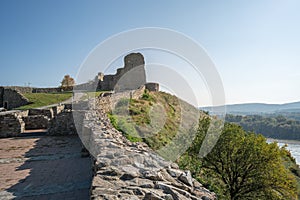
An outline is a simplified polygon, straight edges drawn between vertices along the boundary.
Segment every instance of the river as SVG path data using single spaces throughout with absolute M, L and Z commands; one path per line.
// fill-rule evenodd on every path
M 300 141 L 288 140 L 280 140 L 268 138 L 267 141 L 270 142 L 277 141 L 279 146 L 281 147 L 286 144 L 288 145 L 287 148 L 291 153 L 294 158 L 296 159 L 296 162 L 299 166 L 300 164 Z

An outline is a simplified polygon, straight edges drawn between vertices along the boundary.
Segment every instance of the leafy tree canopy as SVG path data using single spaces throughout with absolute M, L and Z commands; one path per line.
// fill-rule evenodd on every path
M 65 75 L 61 83 L 61 87 L 64 88 L 69 88 L 75 85 L 75 80 L 69 75 Z
M 186 154 L 182 156 L 179 162 L 180 166 L 191 170 L 193 174 L 202 182 L 207 184 L 207 186 L 216 191 L 221 199 L 239 200 L 252 199 L 268 200 L 293 199 L 297 199 L 296 180 L 292 173 L 284 166 L 282 158 L 282 150 L 278 147 L 276 143 L 268 144 L 263 136 L 245 132 L 240 126 L 227 123 L 216 145 L 210 153 L 205 158 L 201 159 L 197 156 L 197 152 L 201 144 L 201 140 L 205 134 L 205 127 L 208 128 L 207 119 L 203 119 L 198 130 L 198 134 L 195 141 Z

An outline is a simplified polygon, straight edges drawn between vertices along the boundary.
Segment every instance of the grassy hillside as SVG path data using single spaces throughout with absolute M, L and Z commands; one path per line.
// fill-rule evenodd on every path
M 116 107 L 109 115 L 112 124 L 126 136 L 130 140 L 134 142 L 142 140 L 164 157 L 162 149 L 167 146 L 170 150 L 165 155 L 178 154 L 177 149 L 188 145 L 189 149 L 183 149 L 185 153 L 181 157 L 176 160 L 182 169 L 190 170 L 194 178 L 198 179 L 204 186 L 217 193 L 220 199 L 295 199 L 296 195 L 296 189 L 299 197 L 300 192 L 299 177 L 299 169 L 294 160 L 286 149 L 279 149 L 278 145 L 267 144 L 265 139 L 261 136 L 248 133 L 238 126 L 227 124 L 218 142 L 211 153 L 204 158 L 199 158 L 198 153 L 208 129 L 210 122 L 210 116 L 203 114 L 197 117 L 194 113 L 195 108 L 169 94 L 161 92 L 145 92 L 142 98 L 136 100 L 122 99 L 117 103 Z M 242 192 L 237 190 L 236 186 L 243 183 L 249 190 L 251 187 L 264 188 L 259 191 L 255 190 L 251 193 Z M 193 119 L 199 122 L 196 132 L 196 137 L 190 137 L 189 131 L 189 125 L 193 131 L 192 123 Z M 237 173 L 237 179 L 233 179 L 232 182 L 225 181 L 230 177 L 228 172 Z M 252 168 L 252 173 L 246 173 L 248 178 L 243 181 L 244 172 Z M 221 173 L 214 169 L 219 167 L 220 163 L 225 171 Z M 231 193 L 232 189 L 238 191 L 238 194 Z M 180 140 L 178 144 L 175 142 L 179 135 Z M 175 150 L 172 149 L 172 145 L 176 146 Z M 234 161 L 239 159 L 239 163 Z
M 175 136 L 177 132 L 180 121 L 180 114 L 181 112 L 179 103 L 177 97 L 161 92 L 153 93 L 155 92 L 146 92 L 141 98 L 137 100 L 121 99 L 116 106 L 115 110 L 112 111 L 109 116 L 112 123 L 117 129 L 121 131 L 126 135 L 129 140 L 134 141 L 143 141 L 151 147 L 156 150 L 169 143 Z
M 72 93 L 70 92 L 66 93 L 25 93 L 23 94 L 31 103 L 27 105 L 19 107 L 19 108 L 16 109 L 26 110 L 24 109 L 36 108 L 54 104 L 59 103 L 68 99 L 72 97 Z

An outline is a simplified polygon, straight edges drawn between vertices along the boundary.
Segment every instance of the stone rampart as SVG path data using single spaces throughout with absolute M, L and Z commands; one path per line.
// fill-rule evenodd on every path
M 22 121 L 22 117 L 27 115 L 29 113 L 26 111 L 6 111 L 8 112 L 4 112 L 0 113 L 0 137 L 9 137 L 16 136 L 25 131 L 25 124 L 23 120 Z
M 77 134 L 76 128 L 75 126 L 73 117 L 72 112 L 71 110 L 64 110 L 55 116 L 50 122 L 47 135 L 72 135 Z
M 21 94 L 28 93 L 58 93 L 63 92 L 63 89 L 59 87 L 47 88 L 42 88 L 28 87 L 24 86 L 26 87 L 18 86 L 6 86 L 3 88 L 8 89 L 15 90 L 21 93 Z
M 146 83 L 146 75 L 144 66 L 145 64 L 144 58 L 142 54 L 140 53 L 132 53 L 130 54 L 125 56 L 124 59 L 124 67 L 122 68 L 117 69 L 117 73 L 113 75 L 106 75 L 98 77 L 96 80 L 98 82 L 97 86 L 97 90 L 113 90 L 117 92 L 121 91 L 137 89 L 138 88 Z
M 166 199 L 181 200 L 202 199 L 209 200 L 216 199 L 215 194 L 210 192 L 192 177 L 189 171 L 183 171 L 178 168 L 177 164 L 166 161 L 149 148 L 145 143 L 132 143 L 125 138 L 122 133 L 116 130 L 111 124 L 106 114 L 107 110 L 115 105 L 115 99 L 123 98 L 123 94 L 117 93 L 104 97 L 100 97 L 98 103 L 91 102 L 92 107 L 88 110 L 84 111 L 83 127 L 78 129 L 78 133 L 83 143 L 95 160 L 94 169 L 94 174 L 91 191 L 91 199 L 106 199 L 110 200 L 117 199 L 127 199 L 136 200 L 140 199 L 147 200 L 159 200 Z
M 60 127 L 54 130 L 58 132 L 58 134 L 62 134 L 59 128 L 63 127 L 64 131 L 62 132 L 70 134 L 69 133 L 71 129 L 71 132 L 76 128 L 72 127 L 74 125 L 73 120 L 70 120 L 72 117 L 71 111 L 68 109 L 64 109 L 65 107 L 64 105 L 56 105 L 58 106 L 53 106 L 49 108 L 43 109 L 31 109 L 23 111 L 17 111 L 19 110 L 12 111 L 0 112 L 0 137 L 12 137 L 17 136 L 22 133 L 26 130 L 41 129 L 46 129 L 51 125 L 50 120 L 55 118 L 55 127 Z M 66 106 L 69 108 L 71 106 Z
M 4 107 L 6 109 L 10 110 L 14 108 L 21 107 L 19 106 L 27 105 L 29 102 L 29 100 L 25 97 L 18 91 L 13 89 L 0 87 L 0 107 Z
M 41 115 L 46 116 L 50 119 L 52 119 L 54 116 L 54 112 L 52 108 L 50 107 L 51 108 L 41 109 L 29 109 L 29 111 L 28 115 L 32 116 L 33 115 Z
M 159 84 L 157 83 L 146 83 L 145 86 L 147 90 L 152 91 L 157 91 L 155 92 L 159 91 Z
M 42 115 L 33 115 L 31 116 L 26 116 L 22 118 L 25 124 L 25 129 L 27 130 L 42 129 L 46 129 L 48 128 L 48 124 L 50 119 L 46 116 Z
M 95 104 L 96 108 L 100 108 L 106 112 L 108 112 L 114 109 L 114 108 L 120 99 L 136 99 L 142 96 L 144 92 L 145 88 L 145 86 L 142 86 L 136 90 L 130 90 L 122 92 L 116 93 L 103 93 L 101 97 L 95 99 Z
M 31 93 L 33 88 L 32 87 L 28 87 L 24 86 L 25 87 L 19 86 L 6 86 L 3 88 L 15 90 L 23 94 L 26 93 Z
M 32 88 L 32 93 L 59 93 L 64 91 L 62 88 L 58 87 L 56 88 Z

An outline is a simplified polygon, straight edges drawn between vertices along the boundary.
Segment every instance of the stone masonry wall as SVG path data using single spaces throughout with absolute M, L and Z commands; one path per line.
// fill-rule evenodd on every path
M 7 107 L 5 108 L 9 110 L 15 108 L 25 105 L 27 105 L 29 102 L 30 101 L 26 98 L 19 92 L 15 90 L 9 89 L 4 89 L 3 96 L 3 107 Z M 0 106 L 1 108 L 1 104 Z M 5 105 L 6 104 L 8 105 Z
M 120 99 L 124 98 L 129 99 L 136 99 L 140 97 L 141 97 L 144 92 L 145 88 L 145 86 L 141 86 L 139 89 L 135 90 L 130 90 L 122 92 L 116 93 L 104 93 L 102 97 L 98 98 L 95 99 L 95 104 L 96 108 L 100 108 L 106 112 L 108 112 L 112 110 Z M 104 96 L 105 95 L 107 96 Z
M 4 88 L 2 87 L 0 87 L 0 108 L 3 107 L 3 102 L 4 98 L 3 100 L 4 96 Z
M 62 88 L 58 87 L 56 88 L 32 88 L 32 93 L 58 93 L 63 92 Z
M 72 135 L 77 134 L 76 128 L 75 126 L 73 117 L 72 112 L 71 110 L 63 110 L 65 111 L 61 112 L 54 117 L 50 122 L 47 135 Z
M 3 88 L 15 90 L 21 93 L 22 94 L 27 93 L 31 93 L 33 88 L 32 87 L 28 87 L 16 86 L 6 86 Z
M 116 74 L 102 75 L 104 74 L 100 73 L 91 81 L 87 83 L 83 83 L 75 86 L 74 88 L 75 90 L 96 91 L 96 90 L 109 91 L 121 92 L 127 90 L 132 90 L 138 88 L 146 83 L 145 63 L 143 55 L 140 53 L 132 53 L 125 56 L 124 59 L 124 67 L 118 68 Z
M 98 80 L 98 85 L 97 89 L 100 90 L 113 90 L 117 92 L 121 91 L 137 89 L 138 88 L 146 83 L 146 75 L 144 67 L 145 63 L 143 55 L 140 53 L 132 53 L 130 54 L 125 56 L 124 59 L 124 67 L 122 68 L 117 69 L 117 73 L 114 75 L 105 75 L 103 78 L 103 82 L 102 79 Z
M 66 105 L 59 105 L 45 109 L 32 109 L 24 111 L 12 111 L 0 112 L 0 137 L 13 137 L 18 135 L 26 130 L 41 129 L 47 129 L 49 125 L 51 119 L 55 118 L 55 124 L 56 129 L 54 131 L 60 134 L 76 134 L 76 132 L 72 116 L 70 109 L 64 109 Z M 62 126 L 64 131 L 60 131 L 57 127 L 61 128 Z M 67 105 L 66 108 L 70 108 L 70 105 Z M 52 127 L 53 125 L 54 122 L 52 122 Z
M 0 137 L 7 137 L 16 136 L 19 134 L 24 132 L 25 128 L 25 124 L 23 120 L 22 121 L 22 117 L 27 115 L 29 113 L 26 111 L 8 111 L 6 112 L 0 113 Z
M 54 116 L 54 112 L 52 108 L 48 108 L 46 109 L 29 109 L 29 114 L 27 115 L 42 115 L 46 116 L 50 119 L 52 119 Z
M 157 83 L 146 83 L 145 86 L 147 90 L 152 91 L 159 91 L 159 84 Z
M 63 91 L 62 88 L 58 87 L 50 88 L 38 88 L 30 87 L 14 86 L 6 86 L 3 88 L 8 89 L 15 90 L 23 94 L 26 93 L 58 93 Z
M 34 115 L 30 116 L 26 116 L 22 118 L 25 124 L 25 129 L 27 130 L 42 129 L 46 129 L 48 128 L 49 118 L 47 116 L 41 115 Z
M 146 200 L 161 200 L 165 199 L 174 200 L 211 200 L 216 199 L 215 194 L 204 188 L 201 184 L 191 177 L 190 171 L 183 171 L 178 168 L 177 164 L 166 161 L 149 148 L 145 143 L 133 143 L 129 141 L 118 131 L 112 127 L 106 114 L 106 110 L 111 107 L 113 102 L 104 97 L 100 97 L 98 106 L 94 107 L 94 102 L 91 102 L 92 106 L 90 110 L 84 111 L 84 120 L 82 129 L 79 130 L 78 133 L 83 143 L 95 160 L 94 169 L 94 174 L 91 191 L 91 199 L 108 200 L 126 199 L 135 200 L 141 199 Z M 111 94 L 110 99 L 116 99 L 121 96 L 118 94 Z M 104 105 L 106 103 L 109 105 Z
M 60 113 L 65 109 L 65 105 L 64 104 L 60 104 L 62 105 L 59 105 L 51 107 L 53 111 L 53 115 L 55 116 Z

